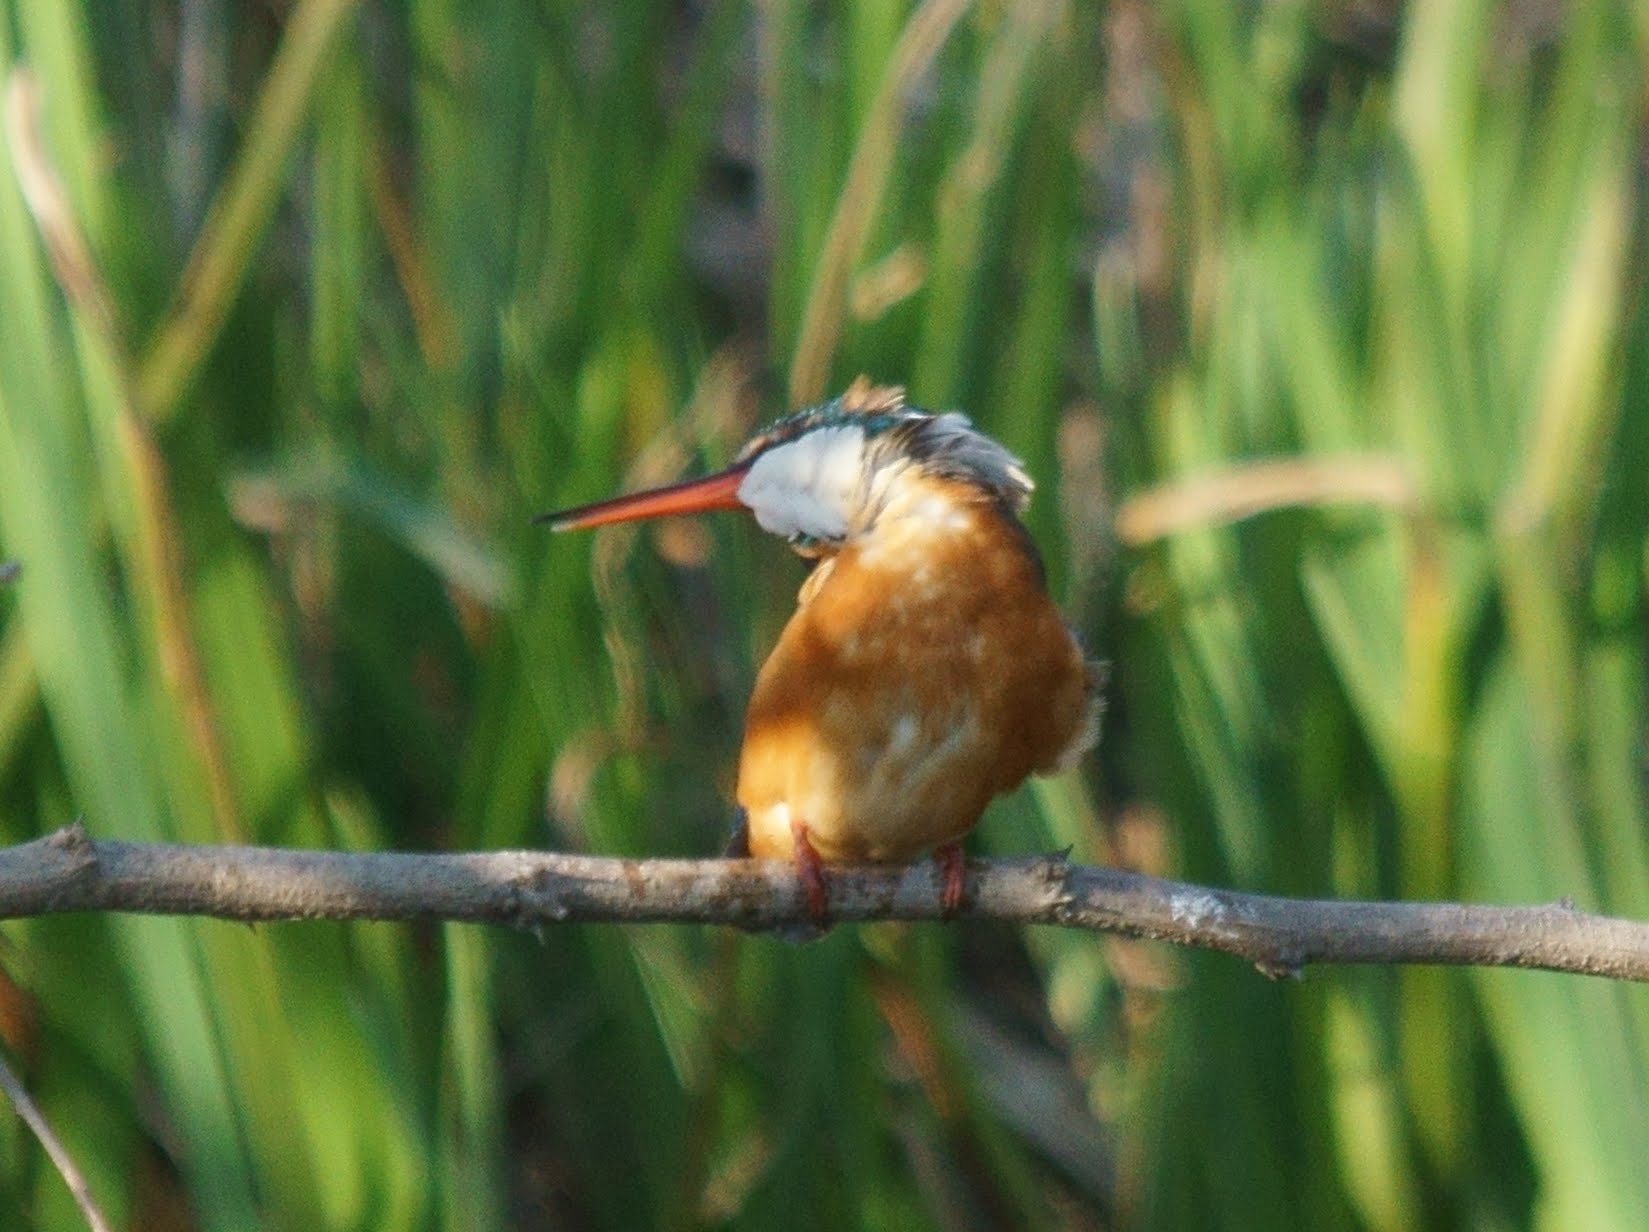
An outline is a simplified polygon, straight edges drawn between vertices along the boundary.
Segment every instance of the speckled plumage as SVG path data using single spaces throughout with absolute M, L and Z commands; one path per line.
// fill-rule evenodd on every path
M 899 389 L 871 386 L 861 378 L 843 396 L 785 417 L 749 442 L 734 461 L 734 468 L 745 470 L 737 495 L 765 529 L 783 536 L 809 556 L 832 550 L 869 532 L 902 479 L 915 470 L 931 480 L 953 479 L 1015 518 L 1024 508 L 1034 487 L 1021 462 L 1000 444 L 977 431 L 960 412 L 935 413 L 907 405 Z

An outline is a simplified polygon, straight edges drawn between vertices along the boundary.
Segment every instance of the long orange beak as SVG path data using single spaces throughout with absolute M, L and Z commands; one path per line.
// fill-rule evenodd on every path
M 541 514 L 533 518 L 534 523 L 548 525 L 552 531 L 582 529 L 631 520 L 718 510 L 747 508 L 737 498 L 737 490 L 749 468 L 747 464 L 733 467 L 708 477 L 686 481 L 660 488 L 612 498 L 565 510 Z

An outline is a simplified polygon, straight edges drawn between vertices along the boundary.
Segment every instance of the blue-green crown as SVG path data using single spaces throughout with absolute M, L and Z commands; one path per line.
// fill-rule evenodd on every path
M 774 422 L 743 446 L 735 464 L 750 462 L 765 453 L 822 429 L 855 428 L 864 435 L 863 468 L 867 475 L 885 465 L 899 461 L 916 465 L 926 473 L 980 487 L 1015 513 L 1022 512 L 1034 487 L 1020 460 L 999 443 L 977 430 L 961 412 L 935 412 L 907 404 L 901 387 L 878 387 L 861 376 L 841 396 L 800 409 Z

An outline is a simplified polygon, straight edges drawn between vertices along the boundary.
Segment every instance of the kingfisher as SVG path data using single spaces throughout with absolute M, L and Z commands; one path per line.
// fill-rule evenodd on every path
M 747 714 L 736 787 L 742 836 L 738 854 L 794 862 L 810 915 L 821 925 L 828 915 L 827 865 L 908 863 L 931 851 L 939 864 L 943 911 L 954 914 L 967 894 L 961 842 L 994 797 L 1015 788 L 1033 773 L 1057 773 L 1074 765 L 1099 737 L 1101 674 L 1049 596 L 1041 558 L 1021 518 L 1034 486 L 1021 461 L 957 411 L 935 412 L 907 404 L 902 388 L 877 386 L 860 376 L 842 396 L 790 413 L 750 440 L 726 469 L 704 477 L 536 517 L 557 531 L 714 510 L 742 510 L 812 563 L 792 615 L 758 674 Z

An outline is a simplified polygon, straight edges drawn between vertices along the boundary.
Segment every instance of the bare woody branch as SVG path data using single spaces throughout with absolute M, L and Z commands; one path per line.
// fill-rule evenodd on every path
M 246 921 L 316 919 L 443 920 L 492 923 L 530 929 L 571 922 L 691 922 L 763 929 L 808 923 L 802 892 L 789 864 L 748 860 L 638 860 L 522 850 L 449 854 L 367 853 L 253 847 L 146 844 L 91 838 L 79 825 L 0 851 L 0 918 L 95 910 L 191 915 Z M 1082 928 L 1225 952 L 1253 963 L 1272 977 L 1293 976 L 1312 963 L 1441 964 L 1535 968 L 1649 982 L 1649 924 L 1588 914 L 1566 903 L 1516 907 L 1292 899 L 1219 890 L 1052 857 L 969 862 L 969 894 L 957 917 Z M 833 921 L 941 920 L 940 885 L 932 865 L 831 870 L 829 911 Z

